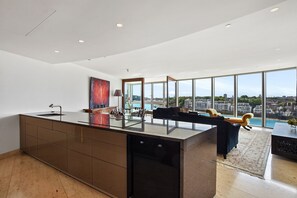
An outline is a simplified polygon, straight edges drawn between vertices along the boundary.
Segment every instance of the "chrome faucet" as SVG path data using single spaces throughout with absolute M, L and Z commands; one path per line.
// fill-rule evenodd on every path
M 50 108 L 59 107 L 60 109 L 60 115 L 62 115 L 62 106 L 58 105 L 56 105 L 50 104 L 49 106 Z

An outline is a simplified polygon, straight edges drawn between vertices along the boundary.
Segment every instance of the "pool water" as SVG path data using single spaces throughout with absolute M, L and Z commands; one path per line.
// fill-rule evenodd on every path
M 280 123 L 286 123 L 287 121 L 282 120 L 266 119 L 266 127 L 271 128 L 273 128 L 275 124 L 275 123 L 279 122 Z M 250 120 L 250 125 L 255 126 L 262 126 L 262 119 L 260 118 L 254 118 Z
M 266 127 L 270 128 L 274 128 L 275 123 L 279 122 L 280 123 L 285 123 L 288 121 L 282 120 L 270 119 L 266 118 Z M 257 118 L 253 117 L 255 118 L 250 119 L 250 125 L 253 126 L 262 126 L 262 120 L 261 118 Z M 227 115 L 222 115 L 225 117 L 231 117 L 233 116 Z M 241 116 L 238 116 L 238 118 L 241 118 Z

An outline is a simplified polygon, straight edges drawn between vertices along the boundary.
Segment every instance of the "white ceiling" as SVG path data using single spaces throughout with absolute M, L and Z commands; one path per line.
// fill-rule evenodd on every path
M 146 0 L 107 1 L 99 0 L 21 0 L 0 0 L 0 49 L 18 54 L 52 63 L 73 62 L 80 65 L 122 78 L 141 77 L 164 80 L 166 75 L 170 75 L 176 78 L 183 78 L 200 77 L 261 70 L 275 68 L 297 66 L 297 0 L 291 0 L 195 0 Z M 271 14 L 270 9 L 277 6 L 280 10 Z M 117 28 L 116 23 L 124 23 L 124 28 Z M 84 39 L 85 43 L 79 44 L 77 39 Z M 224 27 L 229 22 L 233 26 L 229 28 Z M 60 53 L 53 52 L 58 49 Z

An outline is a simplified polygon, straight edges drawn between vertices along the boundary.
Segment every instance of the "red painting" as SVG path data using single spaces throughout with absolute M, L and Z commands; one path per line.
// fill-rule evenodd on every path
M 109 105 L 110 86 L 110 82 L 105 80 L 95 78 L 91 77 L 90 82 L 90 99 L 89 108 L 91 109 L 108 107 Z
M 101 125 L 101 127 L 108 128 L 110 127 L 110 118 L 109 116 L 111 115 L 107 114 L 103 114 L 95 113 L 96 114 L 92 114 L 90 122 L 93 124 L 97 125 Z

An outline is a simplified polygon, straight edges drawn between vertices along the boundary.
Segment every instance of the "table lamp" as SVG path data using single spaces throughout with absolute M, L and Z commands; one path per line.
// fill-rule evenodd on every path
M 118 96 L 118 112 L 119 110 L 119 97 L 122 97 L 123 95 L 121 90 L 120 89 L 116 89 L 114 93 L 114 96 Z

